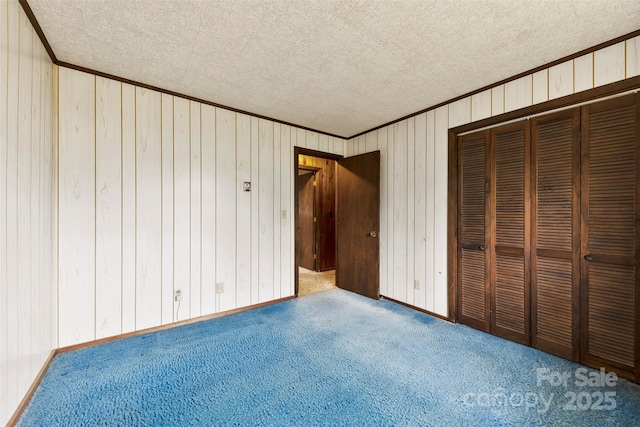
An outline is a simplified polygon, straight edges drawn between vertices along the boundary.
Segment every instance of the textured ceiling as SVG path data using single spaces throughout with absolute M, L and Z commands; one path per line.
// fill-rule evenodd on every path
M 636 0 L 343 0 L 337 1 L 281 0 L 27 0 L 58 60 L 257 114 L 341 136 L 348 137 L 447 100 L 638 29 L 640 25 L 640 1 Z

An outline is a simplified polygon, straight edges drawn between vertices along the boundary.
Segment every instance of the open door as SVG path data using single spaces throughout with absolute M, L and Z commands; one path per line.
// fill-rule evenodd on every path
M 379 231 L 380 219 L 380 151 L 369 153 L 338 160 L 338 177 L 337 184 L 338 188 L 337 231 L 337 255 L 336 284 L 341 288 L 375 299 L 379 299 Z
M 309 270 L 316 270 L 315 249 L 316 245 L 315 232 L 315 171 L 305 171 L 296 177 L 296 185 L 299 199 L 298 218 L 298 227 L 296 234 L 298 241 L 296 246 L 297 254 L 297 262 L 299 266 Z

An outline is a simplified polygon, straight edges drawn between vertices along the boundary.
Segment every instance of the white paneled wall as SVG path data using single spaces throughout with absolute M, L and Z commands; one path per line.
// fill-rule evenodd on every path
M 381 150 L 381 228 L 380 232 L 381 254 L 381 294 L 444 316 L 448 315 L 447 268 L 447 165 L 448 129 L 617 81 L 640 75 L 640 37 L 636 37 L 600 50 L 528 75 L 438 108 L 401 121 L 347 141 L 346 155 L 355 155 L 376 150 Z
M 640 75 L 640 36 L 518 79 L 347 141 L 157 92 L 53 65 L 17 0 L 1 0 L 0 5 L 0 299 L 0 423 L 7 422 L 52 349 L 188 319 L 293 295 L 294 230 L 293 147 L 297 146 L 346 156 L 381 150 L 381 294 L 447 316 L 447 129 L 634 76 Z M 175 290 L 182 290 L 182 299 L 178 304 L 173 298 Z M 252 192 L 241 190 L 247 181 L 252 183 Z
M 65 68 L 59 68 L 60 153 L 59 214 L 59 347 L 66 346 L 242 307 L 293 295 L 293 146 L 301 146 L 343 155 L 346 140 L 335 138 L 195 102 Z M 252 192 L 243 192 L 243 182 L 252 182 Z M 174 291 L 181 290 L 183 300 L 174 303 Z M 216 293 L 216 283 L 225 287 L 223 293 Z
M 56 344 L 55 283 L 55 192 L 55 183 L 53 130 L 53 66 L 43 46 L 18 1 L 0 1 L 0 424 L 5 425 Z

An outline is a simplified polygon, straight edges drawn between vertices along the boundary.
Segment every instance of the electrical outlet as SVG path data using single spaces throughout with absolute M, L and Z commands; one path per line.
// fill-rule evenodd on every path
M 421 289 L 420 286 L 420 281 L 417 279 L 415 279 L 414 282 L 414 288 L 415 290 L 419 290 Z
M 174 294 L 174 301 L 177 302 L 181 301 L 182 299 L 182 295 L 181 290 L 176 290 Z
M 224 293 L 224 282 L 221 282 L 216 284 L 216 293 L 219 294 Z

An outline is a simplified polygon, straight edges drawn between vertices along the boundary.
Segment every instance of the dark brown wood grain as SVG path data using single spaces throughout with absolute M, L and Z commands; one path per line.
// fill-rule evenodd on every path
M 336 284 L 341 288 L 376 299 L 380 298 L 379 287 L 379 242 L 380 220 L 379 216 L 380 208 L 380 151 L 373 152 L 343 159 L 338 161 L 338 212 L 337 235 L 337 257 Z
M 457 317 L 460 322 L 486 332 L 490 332 L 489 299 L 487 286 L 490 279 L 487 264 L 488 255 L 487 248 L 487 239 L 492 238 L 487 233 L 488 210 L 487 195 L 488 170 L 487 153 L 490 135 L 487 130 L 463 136 L 458 139 L 458 176 L 457 219 L 458 227 L 457 268 L 458 286 Z
M 316 178 L 316 198 L 317 234 L 316 238 L 317 256 L 316 269 L 319 271 L 334 269 L 336 264 L 336 161 L 332 159 L 327 159 L 313 156 L 301 155 L 299 159 L 300 168 L 310 167 L 318 171 Z
M 637 197 L 638 189 L 638 135 L 636 94 L 582 107 L 581 168 L 581 329 L 580 351 L 581 362 L 594 367 L 602 366 L 628 378 L 635 378 L 636 370 L 638 332 L 636 328 L 637 318 L 638 271 L 636 263 L 638 246 L 637 225 L 640 220 Z
M 315 189 L 314 185 L 316 172 L 311 170 L 303 171 L 296 176 L 296 190 L 299 202 L 299 207 L 297 211 L 296 244 L 296 253 L 297 265 L 310 270 L 316 270 L 315 254 L 316 240 L 316 225 L 314 219 L 316 206 L 315 201 Z
M 458 266 L 458 243 L 459 239 L 458 232 L 458 157 L 458 149 L 457 136 L 454 132 L 448 131 L 448 193 L 447 228 L 447 242 L 448 286 L 448 319 L 453 322 L 459 322 L 459 317 L 458 302 L 459 298 L 458 283 L 459 283 Z
M 544 351 L 575 361 L 579 359 L 579 230 L 580 109 L 576 108 L 532 119 L 531 127 L 532 137 L 532 178 L 531 289 L 531 317 L 532 345 Z
M 603 367 L 625 378 L 640 381 L 640 305 L 639 250 L 640 234 L 640 149 L 640 94 L 632 94 L 540 116 L 527 121 L 459 136 L 450 129 L 449 150 L 456 158 L 449 160 L 450 168 L 455 168 L 455 176 L 449 175 L 449 219 L 456 223 L 449 225 L 450 239 L 449 266 L 454 266 L 450 284 L 455 290 L 455 319 L 470 326 L 597 368 Z M 480 162 L 470 163 L 473 152 L 471 142 L 484 132 L 490 132 L 491 137 L 485 147 L 487 177 L 484 194 L 469 198 L 470 181 Z M 472 227 L 481 217 L 485 223 L 484 240 L 476 238 L 480 233 Z M 524 150 L 512 133 L 517 126 L 523 126 Z M 479 284 L 484 275 L 487 287 L 483 293 Z M 483 312 L 490 316 L 490 325 L 484 325 Z M 458 129 L 490 124 L 478 122 Z M 596 98 L 602 89 L 586 95 Z M 490 308 L 483 310 L 483 303 L 489 301 Z M 479 202 L 481 196 L 485 198 L 486 206 Z
M 293 151 L 294 149 L 293 164 L 294 176 L 297 176 L 299 172 L 299 158 L 302 156 L 308 156 L 320 158 L 322 159 L 337 160 L 342 158 L 342 156 L 301 147 L 294 146 Z M 294 285 L 295 295 L 298 295 L 299 285 L 299 278 L 298 261 L 296 256 L 294 268 Z M 296 213 L 294 216 L 294 227 L 297 231 L 298 225 L 298 217 L 297 213 L 299 208 L 299 198 L 296 190 L 294 192 L 294 210 Z M 295 239 L 296 250 L 293 252 L 297 254 L 298 237 L 296 234 Z M 337 211 L 337 205 L 336 207 L 336 213 Z
M 640 266 L 640 227 L 637 219 L 640 218 L 640 150 L 637 148 L 640 143 L 640 93 L 635 93 L 635 104 L 636 108 L 635 123 L 636 146 L 635 155 L 635 174 L 634 178 L 635 188 L 635 213 L 636 217 L 635 238 L 635 251 L 634 255 L 635 275 L 634 279 L 635 299 L 635 325 L 634 329 L 635 349 L 635 364 L 634 381 L 640 384 L 640 273 L 637 271 Z
M 492 219 L 488 227 L 491 237 L 489 247 L 491 279 L 490 286 L 491 314 L 491 330 L 493 334 L 527 345 L 530 343 L 530 278 L 529 274 L 530 204 L 530 133 L 528 120 L 492 129 L 491 134 L 491 147 L 489 155 L 491 162 L 491 174 L 490 211 Z

